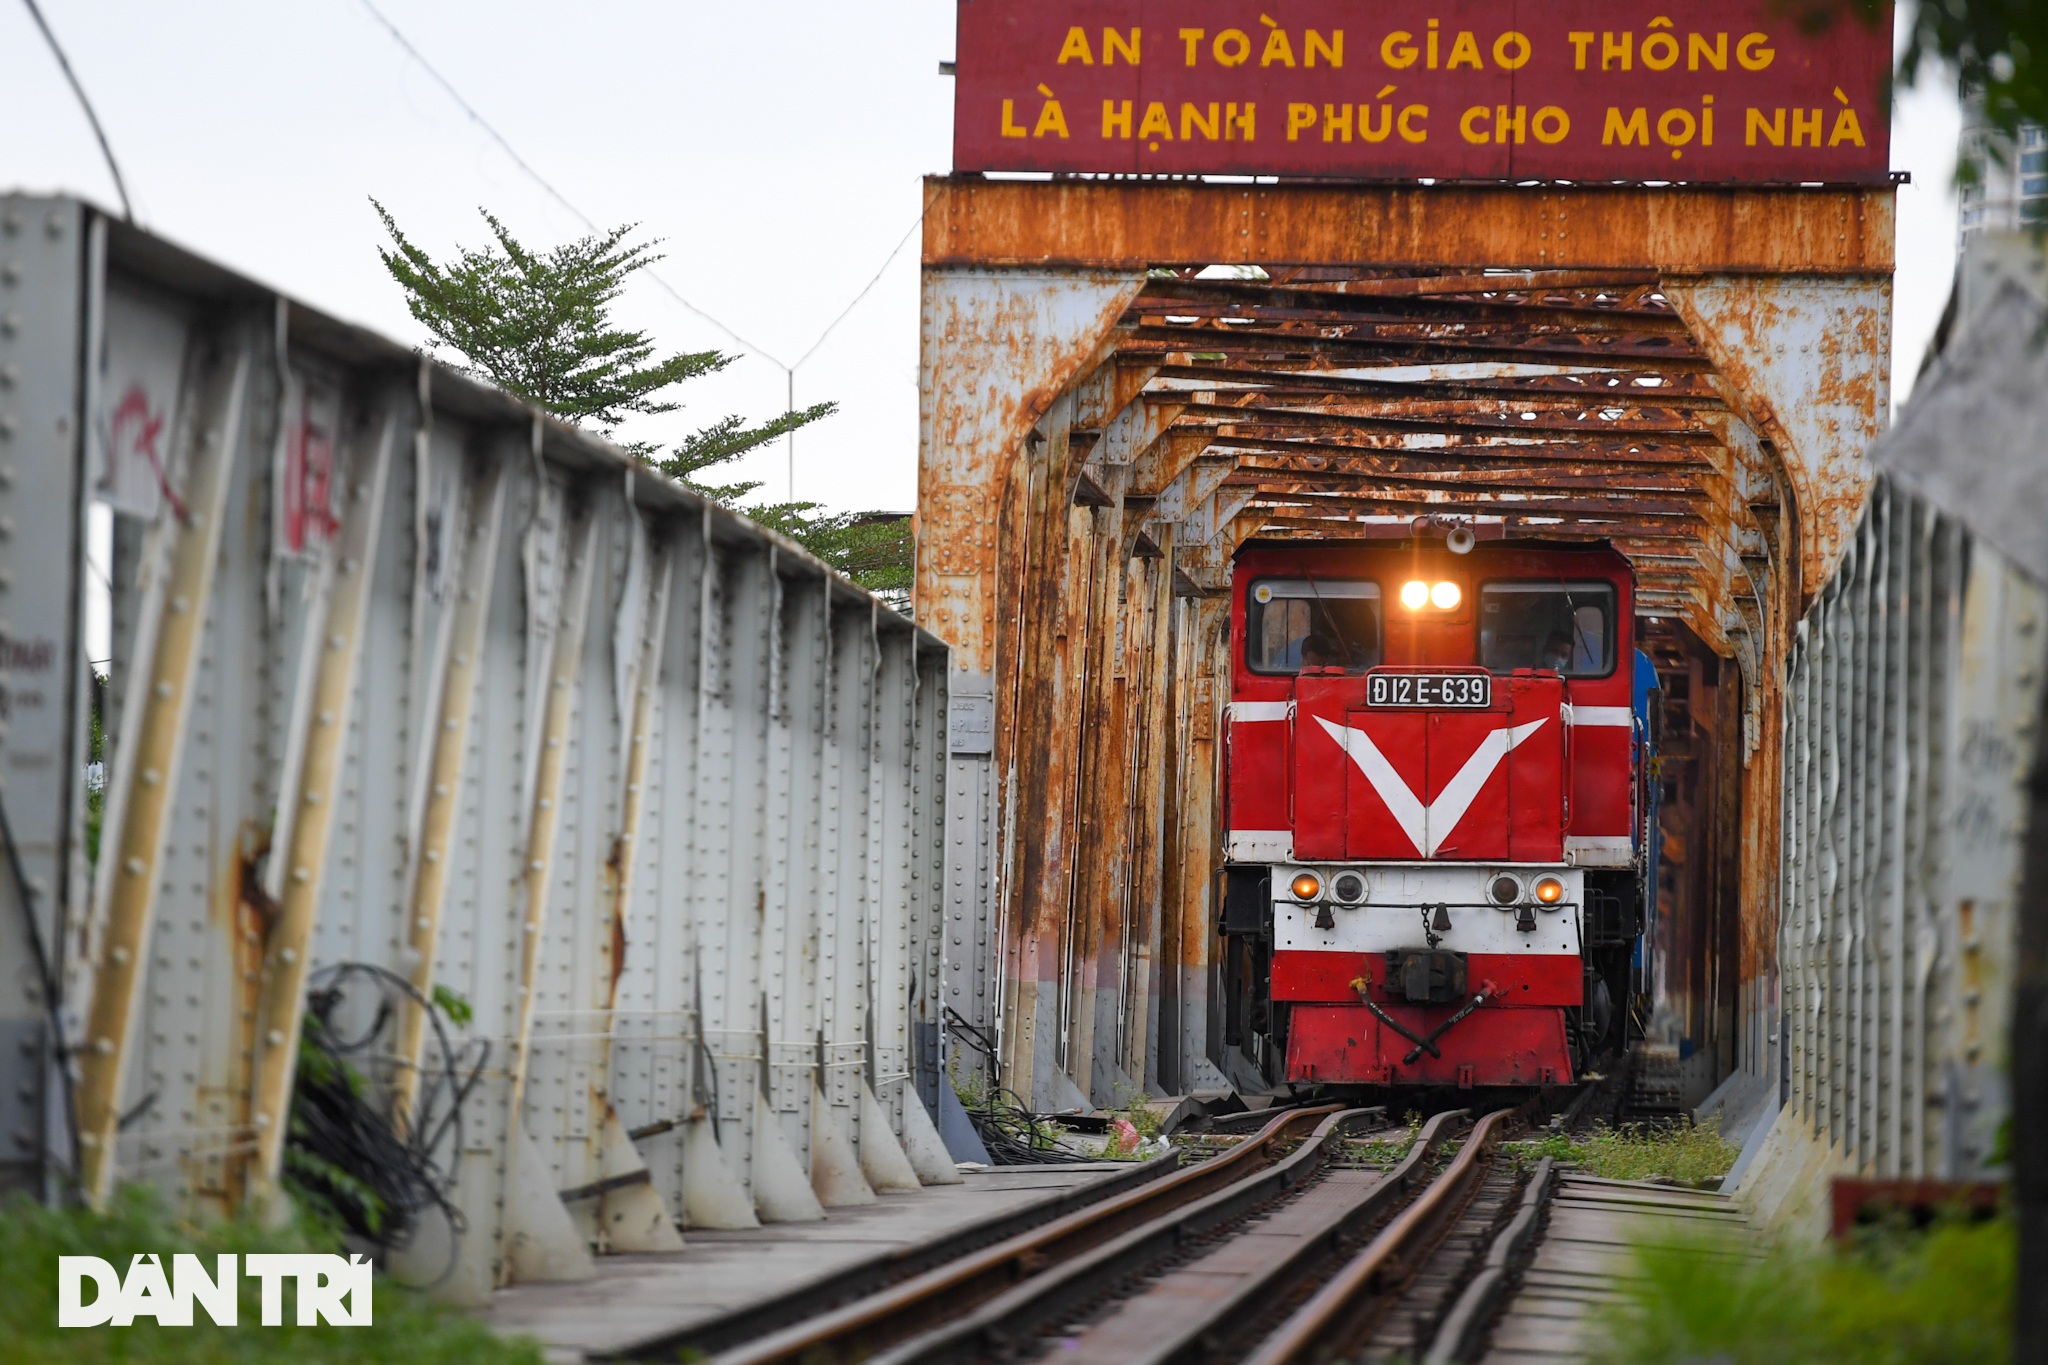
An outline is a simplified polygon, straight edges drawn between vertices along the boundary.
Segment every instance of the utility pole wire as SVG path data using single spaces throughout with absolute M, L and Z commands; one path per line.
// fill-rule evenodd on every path
M 590 231 L 595 233 L 601 231 L 590 217 L 569 200 L 519 154 L 502 134 L 472 106 L 387 16 L 382 13 L 371 0 L 359 0 L 362 5 L 404 51 L 423 69 L 484 133 L 496 143 L 521 170 Z M 649 266 L 644 272 L 677 302 L 752 353 L 787 371 L 789 367 L 764 348 L 748 340 L 717 318 L 690 302 Z M 34 0 L 24 0 L 33 8 Z
M 769 351 L 747 340 L 731 327 L 689 301 L 649 266 L 644 272 L 685 309 L 709 323 L 748 351 L 783 370 L 786 378 L 786 414 L 794 412 L 794 378 L 796 370 L 809 360 L 846 317 L 864 300 L 917 231 L 932 201 L 928 198 L 916 218 L 867 283 L 821 333 L 815 342 L 794 364 L 786 364 Z M 370 0 L 359 0 L 362 6 L 417 65 L 421 67 L 465 113 L 533 181 L 591 232 L 600 231 L 595 222 L 519 155 L 506 138 L 474 108 L 383 12 Z M 794 429 L 786 437 L 788 500 L 794 503 Z M 33 12 L 35 0 L 25 0 Z
M 112 177 L 121 203 L 124 220 L 132 224 L 135 220 L 126 186 L 107 137 L 94 109 L 62 48 L 35 0 L 22 0 L 54 56 L 88 120 Z
M 852 312 L 875 286 L 921 225 L 925 215 L 937 195 L 936 191 L 922 206 L 919 214 L 890 252 L 870 280 L 821 333 L 817 340 L 795 363 L 792 369 L 800 367 L 813 356 L 840 323 Z
M 932 200 L 928 199 L 917 217 L 896 244 L 869 281 L 825 328 L 814 343 L 786 372 L 788 382 L 786 410 L 794 413 L 794 373 L 815 354 L 838 326 L 862 301 L 880 280 L 920 226 Z M 787 500 L 794 503 L 794 430 L 788 436 L 786 453 L 787 463 Z

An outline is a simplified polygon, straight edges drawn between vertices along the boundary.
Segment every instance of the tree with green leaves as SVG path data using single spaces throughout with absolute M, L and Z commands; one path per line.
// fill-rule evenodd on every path
M 673 413 L 681 404 L 666 395 L 680 383 L 724 369 L 735 357 L 714 350 L 662 356 L 649 333 L 618 327 L 610 314 L 631 274 L 659 260 L 655 243 L 630 241 L 637 225 L 623 225 L 538 253 L 519 242 L 501 220 L 483 211 L 496 245 L 458 249 L 453 261 L 440 263 L 407 237 L 383 204 L 371 200 L 391 240 L 378 254 L 405 294 L 410 312 L 429 333 L 431 348 L 461 356 L 462 368 L 566 420 L 594 425 L 610 439 L 629 417 Z M 814 502 L 745 504 L 761 487 L 760 481 L 712 482 L 701 476 L 835 412 L 837 405 L 827 401 L 750 426 L 739 415 L 719 419 L 664 455 L 647 441 L 623 442 L 623 447 L 671 479 L 796 541 L 846 575 L 899 607 L 908 604 L 911 543 L 907 518 L 874 513 L 828 513 Z

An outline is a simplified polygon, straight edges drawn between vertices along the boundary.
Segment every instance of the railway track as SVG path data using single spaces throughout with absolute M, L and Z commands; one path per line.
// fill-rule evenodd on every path
M 1198 1365 L 1241 1360 L 1280 1365 L 1421 1355 L 1515 1201 L 1515 1173 L 1492 1150 L 1517 1113 L 1505 1108 L 1476 1118 L 1461 1110 L 1435 1115 L 1390 1168 L 1357 1161 L 1356 1141 L 1384 1134 L 1384 1110 L 1326 1107 L 1282 1113 L 1226 1154 L 1149 1180 L 820 1312 L 813 1302 L 771 1304 L 761 1317 L 787 1324 L 733 1345 L 696 1335 L 661 1344 L 667 1358 L 679 1347 L 710 1353 L 716 1365 L 869 1361 L 879 1365 L 946 1365 L 1053 1358 L 1075 1365 Z
M 981 1305 L 1024 1279 L 1265 1170 L 1286 1157 L 1294 1142 L 1342 1107 L 1326 1105 L 1281 1112 L 1230 1150 L 1195 1165 L 1183 1166 L 1170 1154 L 1076 1193 L 1077 1198 L 971 1226 L 911 1255 L 893 1257 L 675 1335 L 640 1344 L 634 1357 L 669 1360 L 682 1351 L 713 1357 L 724 1365 L 862 1360 Z M 1377 1118 L 1383 1110 L 1354 1111 Z

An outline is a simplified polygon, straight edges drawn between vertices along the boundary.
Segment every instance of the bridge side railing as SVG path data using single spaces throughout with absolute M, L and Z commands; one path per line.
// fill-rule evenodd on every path
M 1779 973 L 1782 1048 L 1770 1065 L 1798 1122 L 1853 1170 L 1883 1177 L 1969 1177 L 1992 1165 L 1998 1128 L 2008 1112 L 2006 1050 L 2026 801 L 2039 696 L 2041 630 L 2048 603 L 2038 585 L 1960 523 L 1886 478 L 1880 480 L 1840 572 L 1803 624 L 1788 683 Z
M 0 781 L 22 875 L 6 878 L 6 966 L 37 988 L 0 1023 L 27 1083 L 0 1099 L 9 1181 L 55 1190 L 73 1169 L 90 1198 L 139 1179 L 224 1210 L 266 1200 L 282 1174 L 308 994 L 353 1028 L 389 1015 L 378 1084 L 447 1112 L 452 1079 L 475 1077 L 438 1152 L 467 1232 L 424 1229 L 416 1254 L 469 1297 L 508 1279 L 589 1274 L 588 1250 L 670 1246 L 677 1221 L 730 1226 L 863 1197 L 931 1133 L 925 1107 L 936 1094 L 947 658 L 945 646 L 793 544 L 680 489 L 610 446 L 397 345 L 328 319 L 67 199 L 0 200 L 6 363 L 0 555 L 7 555 Z M 89 617 L 104 609 L 111 646 L 99 685 L 83 663 Z M 97 768 L 86 762 L 95 693 L 106 738 Z
M 1745 1153 L 1741 1187 L 1767 1214 L 1819 1222 L 1826 1174 L 1956 1180 L 1999 1179 L 2020 1157 L 2015 1078 L 2027 1075 L 2026 971 L 2024 923 L 2040 912 L 2025 872 L 2042 813 L 2036 807 L 2048 614 L 2048 559 L 2038 535 L 2045 500 L 2038 456 L 2044 421 L 2040 243 L 2026 237 L 1981 237 L 1964 252 L 1951 319 L 1894 430 L 1871 451 L 1879 475 L 1840 566 L 1801 624 L 1786 677 L 1778 960 L 1767 991 L 1749 1002 L 1744 1076 L 1762 1079 L 1782 1106 Z

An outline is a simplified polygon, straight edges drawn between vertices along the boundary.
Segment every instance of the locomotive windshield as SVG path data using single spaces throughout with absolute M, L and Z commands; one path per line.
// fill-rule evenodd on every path
M 1499 582 L 1482 585 L 1480 596 L 1480 662 L 1491 671 L 1506 672 L 1524 668 L 1553 670 L 1568 677 L 1605 675 L 1613 669 L 1616 593 L 1612 584 L 1597 582 Z
M 1380 592 L 1377 582 L 1271 578 L 1254 581 L 1246 601 L 1247 664 L 1255 673 L 1292 674 L 1305 667 L 1342 667 L 1348 674 L 1360 674 L 1381 663 Z

